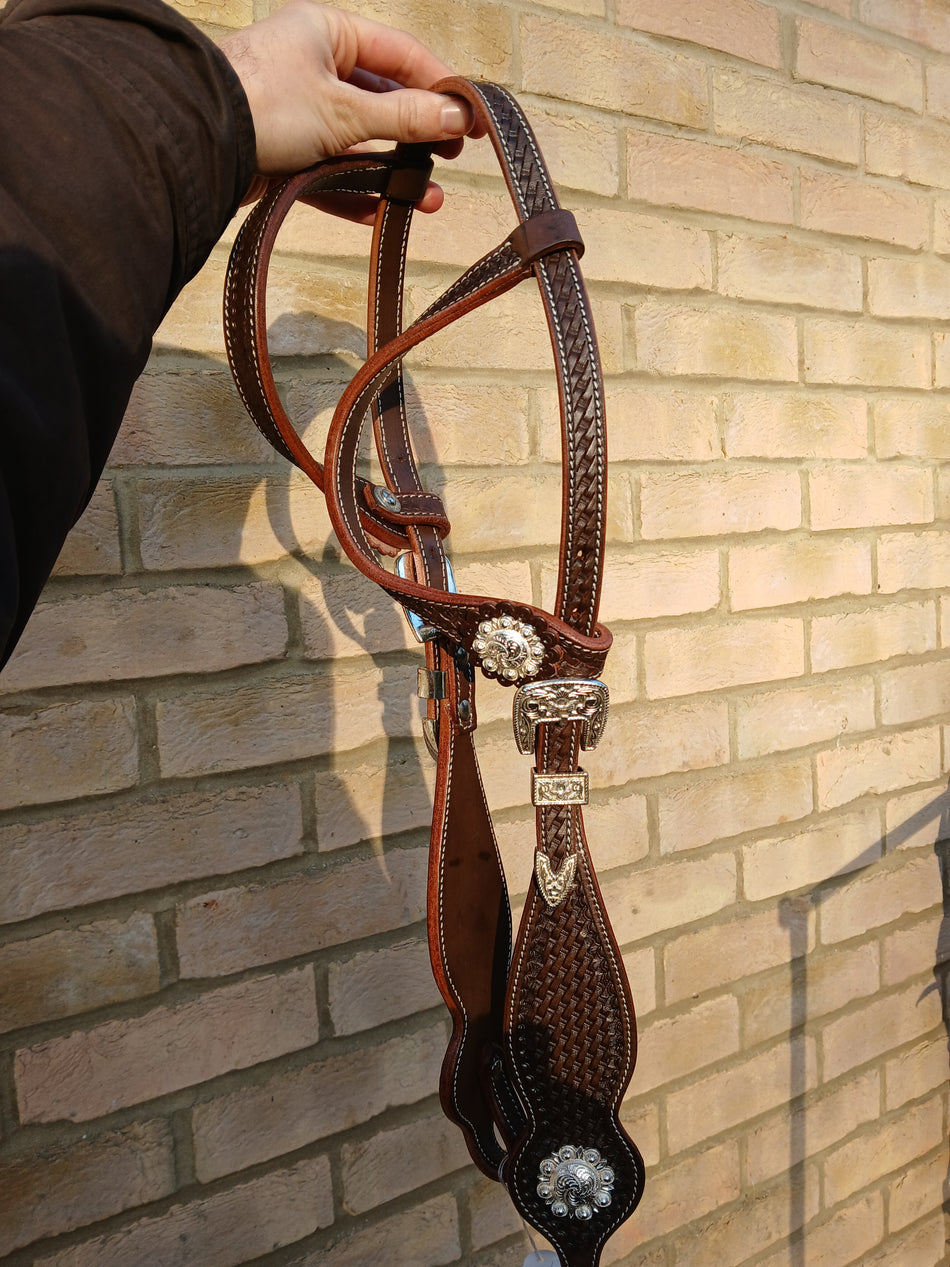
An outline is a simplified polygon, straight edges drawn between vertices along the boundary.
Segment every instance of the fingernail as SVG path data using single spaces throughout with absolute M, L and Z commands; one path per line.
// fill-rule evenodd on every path
M 467 106 L 458 101 L 452 101 L 442 107 L 441 116 L 442 131 L 454 135 L 464 135 L 470 127 L 470 116 Z

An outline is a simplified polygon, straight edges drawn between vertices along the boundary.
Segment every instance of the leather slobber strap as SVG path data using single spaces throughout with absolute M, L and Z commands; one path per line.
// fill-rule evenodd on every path
M 263 434 L 323 490 L 339 543 L 357 567 L 403 605 L 426 652 L 419 693 L 427 700 L 426 738 L 437 764 L 428 885 L 428 936 L 434 975 L 454 1021 L 439 1088 L 445 1113 L 461 1127 L 473 1160 L 486 1175 L 503 1181 L 521 1215 L 553 1244 L 564 1267 L 597 1267 L 604 1244 L 642 1197 L 643 1159 L 619 1123 L 619 1108 L 637 1057 L 635 1018 L 622 961 L 606 916 L 583 829 L 588 777 L 579 765 L 580 750 L 594 748 L 606 724 L 608 696 L 600 677 L 611 636 L 597 621 L 605 532 L 606 445 L 602 382 L 593 324 L 578 262 L 583 247 L 572 215 L 560 208 L 535 140 L 517 102 L 499 86 L 450 78 L 436 88 L 468 100 L 494 145 L 519 221 L 507 239 L 470 268 L 408 328 L 402 326 L 403 286 L 411 210 L 425 190 L 431 164 L 425 147 L 401 146 L 391 153 L 336 158 L 285 182 L 258 204 L 240 231 L 231 257 L 225 295 L 225 331 L 231 367 L 248 410 Z M 537 280 L 551 338 L 560 399 L 563 469 L 559 570 L 554 610 L 456 591 L 443 543 L 450 527 L 439 497 L 425 491 L 412 454 L 401 358 L 426 338 L 533 275 Z M 268 361 L 265 298 L 268 259 L 281 223 L 296 200 L 335 192 L 378 194 L 369 290 L 368 359 L 347 387 L 333 416 L 322 467 L 302 444 L 280 403 Z M 474 748 L 475 669 L 514 689 L 513 720 L 517 750 L 535 755 L 530 785 L 537 829 L 527 899 L 514 949 L 507 891 Z M 371 415 L 383 483 L 375 486 L 356 476 L 363 427 Z M 383 566 L 380 556 L 397 556 L 394 571 Z

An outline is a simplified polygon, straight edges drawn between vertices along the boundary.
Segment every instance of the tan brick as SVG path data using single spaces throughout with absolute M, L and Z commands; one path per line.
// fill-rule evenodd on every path
M 885 257 L 868 260 L 868 310 L 876 316 L 920 318 L 928 320 L 944 320 L 950 317 L 950 302 L 947 291 L 950 280 L 950 263 L 933 258 L 911 259 Z
M 829 1081 L 847 1071 L 907 1044 L 915 1042 L 935 1031 L 941 1020 L 939 999 L 934 991 L 922 998 L 919 982 L 910 987 L 884 997 L 877 996 L 846 1016 L 828 1023 L 822 1032 L 823 1080 Z M 842 1165 L 841 1183 L 846 1191 L 846 1177 L 849 1167 Z M 941 1131 L 939 1117 L 930 1110 L 929 1117 L 936 1120 L 936 1131 Z M 927 1150 L 915 1147 L 912 1156 Z M 935 1138 L 927 1147 L 934 1147 L 939 1140 Z M 887 1170 L 895 1168 L 888 1164 Z
M 858 1127 L 876 1120 L 880 1110 L 880 1076 L 877 1070 L 868 1070 L 823 1095 L 810 1097 L 804 1107 L 798 1106 L 790 1113 L 784 1112 L 750 1132 L 748 1138 L 749 1183 L 758 1185 L 783 1173 L 843 1139 Z
M 470 1158 L 460 1131 L 439 1113 L 377 1134 L 361 1142 L 343 1143 L 341 1153 L 344 1192 L 343 1205 L 348 1213 L 362 1213 L 468 1165 Z
M 739 138 L 744 142 L 753 140 L 782 149 L 828 158 L 844 163 L 857 164 L 860 156 L 860 113 L 856 105 L 824 94 L 808 92 L 799 87 L 789 87 L 775 79 L 757 76 L 730 69 L 713 71 L 713 116 L 717 132 Z
M 44 707 L 8 709 L 0 713 L 0 808 L 45 803 L 116 791 L 134 784 L 138 777 L 135 700 L 128 697 L 60 703 Z
M 427 262 L 448 264 L 459 270 L 495 248 L 511 230 L 512 203 L 506 192 L 493 193 L 483 188 L 476 192 L 463 187 L 456 187 L 451 190 L 440 213 L 436 215 L 422 215 L 415 218 L 412 227 L 411 252 Z
M 896 1176 L 889 1187 L 889 1230 L 895 1231 L 907 1226 L 933 1211 L 940 1203 L 939 1199 L 946 1173 L 946 1163 L 943 1155 L 937 1155 L 918 1165 L 910 1167 Z M 936 1116 L 933 1105 L 930 1112 Z
M 885 830 L 887 852 L 899 849 L 906 851 L 923 847 L 932 848 L 939 837 L 946 834 L 944 816 L 947 805 L 946 787 L 940 786 L 890 798 L 885 805 Z
M 950 428 L 946 403 L 938 399 L 916 398 L 878 399 L 873 404 L 875 451 L 879 458 L 896 458 L 915 457 L 943 460 L 950 459 Z
M 743 152 L 727 145 L 661 134 L 630 131 L 627 135 L 627 188 L 630 199 L 661 205 L 696 209 L 756 221 L 790 223 L 793 218 L 792 169 L 786 163 Z
M 910 928 L 896 930 L 884 938 L 882 979 L 885 986 L 899 984 L 913 977 L 925 977 L 934 971 L 934 955 L 939 934 L 939 924 L 931 916 Z
M 303 267 L 299 259 L 291 261 L 277 257 L 269 271 L 267 321 L 269 354 L 276 357 L 320 353 L 349 353 L 359 357 L 365 355 L 365 331 L 361 274 L 330 268 L 324 260 L 317 269 Z M 225 278 L 223 258 L 212 257 L 192 282 L 186 286 L 154 335 L 157 348 L 167 347 L 201 353 L 222 359 L 224 350 L 221 304 Z
M 939 255 L 945 256 L 950 254 L 950 199 L 945 195 L 935 195 L 934 203 L 933 251 Z
M 721 472 L 704 470 L 695 472 L 678 470 L 646 473 L 640 479 L 640 509 L 642 533 L 645 538 L 675 538 L 761 531 L 767 529 L 788 530 L 801 524 L 801 483 L 796 470 L 731 467 Z
M 941 1211 L 928 1219 L 926 1223 L 911 1230 L 901 1231 L 895 1238 L 888 1240 L 879 1252 L 865 1254 L 862 1260 L 862 1267 L 890 1267 L 898 1260 L 924 1265 L 939 1262 L 946 1252 L 946 1236 L 944 1215 Z
M 950 661 L 932 661 L 925 664 L 893 669 L 881 675 L 881 719 L 886 726 L 945 716 L 950 708 Z
M 0 1033 L 48 1020 L 82 1013 L 107 1004 L 133 999 L 158 991 L 160 980 L 157 940 L 152 917 L 139 913 L 122 922 L 112 919 L 21 940 L 0 947 Z
M 313 970 L 309 967 L 213 990 L 179 1006 L 158 1007 L 140 1017 L 105 1022 L 88 1031 L 78 1031 L 17 1052 L 14 1069 L 20 1118 L 23 1122 L 84 1121 L 281 1055 L 310 1045 L 318 1039 Z
M 860 311 L 863 303 L 863 282 L 860 256 L 839 249 L 796 240 L 786 236 L 753 238 L 719 234 L 718 239 L 718 291 L 729 297 L 771 303 L 793 304 L 831 310 Z
M 865 1130 L 859 1137 L 837 1149 L 824 1160 L 825 1199 L 831 1204 L 836 1204 L 891 1172 L 904 1169 L 917 1158 L 939 1144 L 942 1137 L 942 1112 L 934 1101 L 903 1110 L 899 1117 Z
M 672 304 L 664 300 L 648 300 L 636 307 L 632 316 L 638 367 L 652 374 L 684 376 L 696 375 L 759 380 L 793 380 L 797 378 L 797 331 L 794 319 L 790 316 L 759 312 L 736 307 L 694 307 Z
M 328 872 L 324 865 L 319 871 L 294 875 L 268 884 L 205 893 L 184 903 L 177 911 L 176 932 L 181 975 L 187 979 L 229 974 L 247 967 L 266 964 L 415 922 L 424 913 L 426 857 L 421 850 L 392 851 L 385 859 L 352 862 Z
M 739 1048 L 739 1008 L 734 997 L 726 995 L 701 1003 L 674 1017 L 656 1020 L 641 1029 L 635 1083 L 638 1095 L 693 1074 L 698 1070 L 737 1052 Z
M 928 114 L 945 121 L 950 121 L 950 67 L 940 63 L 925 64 L 925 78 L 926 110 Z
M 950 156 L 950 139 L 942 125 L 895 114 L 876 114 L 870 110 L 865 113 L 865 159 L 867 172 L 896 178 L 914 185 L 950 189 L 950 172 L 947 167 Z
M 801 1085 L 790 1090 L 792 1056 L 787 1042 L 781 1043 L 759 1055 L 702 1079 L 695 1079 L 686 1087 L 669 1095 L 667 1101 L 669 1151 L 676 1153 L 715 1135 L 743 1124 L 811 1089 L 817 1081 L 814 1041 L 806 1038 L 803 1043 L 803 1063 L 796 1068 Z
M 362 763 L 348 762 L 343 767 L 315 775 L 315 803 L 317 843 L 320 850 L 332 850 L 427 825 L 431 818 L 431 795 L 434 784 L 434 766 L 426 751 L 410 751 L 399 756 L 391 755 L 386 765 L 376 761 Z
M 938 867 L 934 858 L 918 859 L 903 859 L 898 869 L 871 869 L 856 877 L 845 887 L 829 895 L 822 904 L 820 934 L 822 943 L 831 944 L 860 935 L 894 921 L 904 914 L 921 913 L 939 904 L 941 891 Z
M 574 111 L 544 110 L 533 104 L 531 111 L 531 124 L 556 186 L 561 189 L 579 189 L 611 197 L 619 194 L 620 164 L 617 130 L 610 122 L 603 122 L 595 117 L 585 117 Z M 497 170 L 497 161 L 491 158 L 491 175 Z
M 789 918 L 795 920 L 794 930 L 786 926 L 772 909 L 767 912 L 746 915 L 681 936 L 667 944 L 663 952 L 666 1002 L 673 1003 L 712 988 L 727 986 L 748 974 L 750 970 L 761 972 L 790 962 L 792 957 L 791 940 L 801 941 L 796 951 L 800 955 L 814 947 L 814 921 L 806 912 L 790 913 Z
M 931 1091 L 938 1092 L 945 1086 L 947 1077 L 947 1051 L 945 1034 L 938 1031 L 933 1038 L 899 1054 L 885 1064 L 885 1107 L 889 1110 L 900 1108 L 907 1103 Z
M 658 794 L 658 810 L 661 853 L 671 853 L 701 846 L 755 829 L 807 816 L 812 810 L 811 764 L 806 760 L 782 764 L 774 763 L 763 769 L 733 772 L 713 778 L 692 778 L 687 785 Z
M 275 1171 L 234 1187 L 170 1209 L 122 1229 L 53 1253 L 41 1260 L 45 1267 L 134 1267 L 145 1262 L 163 1263 L 170 1267 L 227 1267 L 255 1256 L 268 1254 L 281 1246 L 293 1244 L 333 1221 L 332 1192 L 327 1158 L 303 1159 L 287 1169 Z
M 878 543 L 878 590 L 883 593 L 895 593 L 903 589 L 939 589 L 950 585 L 950 542 L 942 529 L 929 532 L 882 534 Z
M 934 363 L 933 386 L 937 388 L 945 388 L 950 385 L 950 344 L 944 331 L 936 330 L 933 334 L 933 347 Z
M 174 7 L 193 22 L 206 22 L 235 27 L 247 26 L 253 19 L 254 13 L 252 5 L 246 0 L 201 0 L 176 0 Z
M 803 228 L 868 240 L 883 241 L 916 249 L 926 246 L 929 235 L 928 203 L 920 194 L 887 185 L 877 185 L 865 178 L 859 179 L 822 168 L 802 168 L 800 180 L 800 222 Z
M 362 1044 L 357 1061 L 352 1053 L 331 1057 L 238 1089 L 194 1107 L 193 1114 L 196 1174 L 203 1183 L 286 1153 L 372 1119 L 389 1108 L 417 1103 L 434 1093 L 446 1044 L 446 1031 L 442 1024 L 377 1045 Z
M 640 214 L 602 209 L 585 211 L 578 218 L 586 248 L 583 265 L 584 277 L 590 281 L 622 282 L 631 285 L 657 287 L 665 289 L 711 289 L 712 267 L 709 234 L 703 230 Z
M 630 619 L 644 619 L 713 610 L 718 606 L 720 595 L 720 569 L 718 552 L 714 550 L 678 550 L 674 551 L 639 551 L 628 558 L 613 558 L 607 571 L 602 596 L 602 619 L 609 622 Z
M 656 968 L 654 950 L 648 947 L 624 955 L 623 960 L 634 1002 L 637 1017 L 641 1019 L 653 1011 L 657 1007 L 656 988 Z
M 52 576 L 118 575 L 122 569 L 118 515 L 116 507 L 113 481 L 104 479 L 97 487 L 88 506 L 77 523 L 71 530 L 53 568 Z
M 366 1267 L 372 1263 L 388 1263 L 395 1267 L 415 1267 L 419 1263 L 430 1264 L 434 1267 L 457 1262 L 460 1252 L 458 1214 L 455 1198 L 448 1193 L 405 1212 L 374 1223 L 327 1248 L 313 1251 L 296 1260 L 295 1267 Z
M 701 128 L 707 121 L 707 96 L 704 66 L 696 59 L 651 46 L 618 33 L 609 35 L 539 15 L 523 14 L 520 21 L 520 40 L 522 60 L 522 90 L 577 103 Z M 564 48 L 571 47 L 574 57 L 564 58 Z M 599 69 L 594 77 L 586 72 L 592 65 Z
M 621 1120 L 625 1128 L 636 1141 L 647 1166 L 655 1168 L 660 1162 L 659 1113 L 655 1098 L 644 1102 L 629 1097 L 621 1107 Z
M 4 1215 L 0 1228 L 0 1253 L 5 1257 L 15 1249 L 40 1239 L 75 1229 L 169 1195 L 175 1188 L 173 1141 L 167 1123 L 154 1121 L 135 1125 L 68 1147 L 51 1148 L 19 1160 L 10 1160 L 0 1165 L 0 1182 L 4 1195 Z
M 458 74 L 510 83 L 512 41 L 508 11 L 502 6 L 477 0 L 467 3 L 465 9 L 446 14 L 434 0 L 359 0 L 359 12 L 380 22 L 415 33 L 426 42 L 441 59 L 454 67 Z
M 761 693 L 736 702 L 737 753 L 740 758 L 750 758 L 807 745 L 848 733 L 874 728 L 874 683 L 869 677 L 846 682 Z
M 922 67 L 920 60 L 880 41 L 866 38 L 844 28 L 800 18 L 797 23 L 796 78 L 889 102 L 920 112 L 923 106 Z
M 12 690 L 183 673 L 208 673 L 282 657 L 288 639 L 281 587 L 259 583 L 235 588 L 184 586 L 150 591 L 128 590 L 112 591 L 39 605 L 4 674 L 4 687 Z
M 883 1196 L 879 1193 L 873 1193 L 841 1209 L 819 1224 L 808 1223 L 806 1243 L 815 1263 L 867 1263 L 867 1251 L 879 1244 L 884 1232 Z M 763 1267 L 780 1267 L 787 1258 L 787 1250 L 783 1250 L 763 1261 Z
M 811 623 L 811 660 L 813 671 L 820 672 L 862 664 L 872 664 L 903 655 L 921 655 L 936 648 L 936 621 L 933 606 L 929 603 L 905 603 L 867 608 L 861 611 L 814 617 Z
M 675 629 L 648 633 L 645 638 L 645 666 L 647 694 L 653 699 L 800 676 L 804 672 L 802 625 L 797 619 L 778 620 L 745 620 L 687 629 Z
M 688 41 L 778 69 L 782 63 L 778 12 L 752 0 L 725 0 L 721 3 L 714 3 L 710 0 L 686 0 L 674 9 L 658 0 L 620 0 L 617 11 L 617 22 L 646 32 Z
M 867 404 L 862 398 L 847 396 L 832 396 L 809 392 L 805 394 L 751 392 L 724 396 L 725 428 L 725 457 L 804 458 L 855 458 L 867 453 Z
M 862 868 L 881 857 L 883 851 L 877 814 L 874 808 L 844 816 L 837 816 L 813 829 L 791 837 L 787 835 L 750 843 L 742 850 L 745 895 L 750 902 L 791 892 L 806 886 L 813 887 L 832 877 Z
M 146 570 L 222 567 L 233 564 L 258 564 L 281 558 L 290 551 L 302 551 L 318 559 L 325 551 L 331 531 L 322 495 L 299 473 L 288 475 L 282 473 L 264 479 L 242 476 L 212 480 L 206 474 L 199 479 L 151 480 L 140 484 L 137 497 L 141 557 Z
M 931 377 L 929 340 L 925 331 L 859 320 L 855 321 L 809 317 L 804 322 L 805 377 L 807 382 L 870 386 L 929 388 Z
M 602 886 L 616 937 L 622 944 L 647 937 L 667 928 L 680 928 L 730 905 L 736 897 L 736 864 L 731 855 L 718 855 L 713 857 L 679 862 L 666 861 L 660 866 L 637 872 L 624 880 L 607 882 Z
M 403 736 L 411 731 L 413 711 L 409 704 L 415 694 L 414 674 L 399 672 L 397 681 L 377 671 L 283 680 L 263 686 L 240 687 L 225 694 L 183 697 L 158 703 L 156 713 L 162 774 L 166 776 L 208 773 L 291 760 L 364 745 L 383 734 L 382 718 L 388 698 L 391 718 L 398 717 Z M 390 737 L 396 737 L 395 721 L 388 721 Z
M 335 1034 L 341 1035 L 353 1033 L 438 1005 L 440 996 L 432 977 L 427 946 L 424 941 L 411 941 L 378 950 L 362 952 L 345 961 L 331 964 L 329 968 L 329 1006 Z
M 111 467 L 170 465 L 175 466 L 272 462 L 277 456 L 249 418 L 229 374 L 219 369 L 197 371 L 172 370 L 155 361 L 136 383 L 115 445 L 108 460 Z
M 554 546 L 557 541 L 561 495 L 561 474 L 548 468 L 518 471 L 514 478 L 499 479 L 497 474 L 439 478 L 434 476 L 428 482 L 429 490 L 442 496 L 453 530 L 453 537 L 468 550 L 483 552 L 540 545 Z
M 880 982 L 880 955 L 878 946 L 872 943 L 852 949 L 810 954 L 802 969 L 777 983 L 774 975 L 756 982 L 743 991 L 742 1028 L 745 1046 L 751 1046 L 787 1035 L 792 1027 L 813 1022 L 815 1018 L 834 1012 L 853 1003 L 856 998 L 873 996 L 878 990 Z M 796 900 L 796 904 L 807 904 L 813 899 L 810 893 Z M 798 937 L 798 933 L 790 929 L 790 939 Z M 780 917 L 786 923 L 784 907 Z
M 353 569 L 340 573 L 321 570 L 316 576 L 301 569 L 300 583 L 292 586 L 297 591 L 304 648 L 307 656 L 314 659 L 333 659 L 368 654 L 372 655 L 408 648 L 415 645 L 409 626 L 400 608 L 359 572 Z M 285 574 L 282 578 L 286 585 L 288 578 Z
M 795 540 L 736 546 L 729 553 L 729 590 L 731 607 L 735 611 L 795 603 L 847 594 L 868 594 L 871 590 L 871 560 L 870 543 L 861 540 L 828 542 L 817 538 L 800 538 Z
M 501 1184 L 481 1176 L 468 1186 L 467 1194 L 472 1233 L 472 1245 L 475 1250 L 481 1249 L 503 1238 L 522 1231 L 521 1220 Z
M 510 466 L 528 459 L 530 393 L 520 385 L 494 382 L 490 393 L 482 383 L 459 382 L 455 383 L 414 381 L 406 383 L 406 405 L 417 464 Z M 288 410 L 298 423 L 301 436 L 312 452 L 320 456 L 325 446 L 325 436 L 343 388 L 343 384 L 301 381 L 288 388 Z M 560 459 L 559 440 L 551 455 Z
M 645 779 L 681 771 L 700 769 L 724 764 L 728 759 L 729 745 L 727 708 L 722 700 L 689 701 L 672 705 L 645 704 L 614 713 L 598 751 L 596 767 L 601 777 L 615 785 L 631 779 Z
M 925 729 L 873 738 L 854 744 L 819 753 L 817 757 L 817 777 L 819 809 L 826 809 L 841 805 L 863 795 L 875 795 L 936 779 L 940 772 L 939 735 L 936 729 Z
M 818 468 L 809 473 L 809 488 L 812 528 L 818 530 L 932 522 L 934 517 L 933 483 L 931 473 L 918 467 L 887 465 L 855 465 Z
M 766 1191 L 744 1192 L 740 1203 L 678 1234 L 673 1244 L 674 1261 L 688 1262 L 699 1244 L 704 1255 L 709 1254 L 711 1263 L 740 1263 L 743 1258 L 758 1254 L 777 1242 L 782 1245 L 779 1254 L 782 1267 L 788 1262 L 790 1233 L 798 1226 L 814 1217 L 818 1210 L 819 1200 L 817 1175 L 807 1170 L 803 1179 L 804 1191 L 794 1190 L 791 1196 L 787 1181 Z M 780 1266 L 770 1258 L 770 1267 Z
M 738 1145 L 733 1141 L 728 1141 L 663 1170 L 660 1174 L 650 1173 L 651 1202 L 643 1201 L 635 1217 L 640 1244 L 669 1234 L 693 1219 L 708 1214 L 739 1197 L 741 1190 Z
M 173 883 L 260 866 L 302 852 L 302 828 L 299 792 L 292 786 L 235 787 L 219 792 L 166 796 L 116 808 L 0 828 L 0 856 L 17 880 L 16 886 L 0 886 L 0 922 L 12 922 L 52 910 L 72 908 L 127 893 L 139 893 Z
M 880 28 L 937 51 L 950 52 L 950 16 L 939 0 L 860 0 L 859 11 L 861 20 L 871 26 Z
M 608 427 L 610 459 L 612 463 L 634 461 L 708 461 L 722 456 L 719 439 L 714 396 L 705 393 L 646 389 L 615 382 L 608 387 Z M 543 454 L 549 461 L 555 456 L 553 446 L 555 438 L 553 424 L 545 432 Z M 547 418 L 556 418 L 556 396 L 549 392 L 544 401 Z

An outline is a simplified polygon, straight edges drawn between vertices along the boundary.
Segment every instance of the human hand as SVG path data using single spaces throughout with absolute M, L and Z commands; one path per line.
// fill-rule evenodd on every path
M 473 124 L 472 112 L 463 100 L 426 91 L 429 86 L 453 72 L 413 36 L 312 0 L 290 0 L 286 6 L 264 20 L 222 38 L 219 43 L 239 77 L 250 105 L 256 133 L 258 173 L 245 201 L 260 197 L 275 177 L 292 173 L 371 140 L 431 143 L 443 157 L 455 157 Z M 356 220 L 372 219 L 372 204 L 361 199 L 344 204 L 327 202 L 320 204 Z M 442 191 L 431 183 L 418 209 L 433 212 L 443 203 Z

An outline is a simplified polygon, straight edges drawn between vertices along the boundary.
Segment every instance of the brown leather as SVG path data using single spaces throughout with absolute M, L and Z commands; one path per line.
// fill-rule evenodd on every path
M 264 435 L 323 490 L 340 544 L 356 565 L 426 625 L 426 665 L 445 692 L 428 700 L 429 725 L 438 732 L 437 773 L 428 890 L 430 958 L 454 1025 L 439 1087 L 445 1111 L 462 1129 L 473 1158 L 486 1174 L 503 1180 L 523 1217 L 549 1237 L 564 1267 L 597 1267 L 605 1242 L 641 1199 L 644 1175 L 641 1157 L 619 1122 L 619 1107 L 636 1059 L 636 1032 L 632 1001 L 589 856 L 579 804 L 569 803 L 578 785 L 580 748 L 593 733 L 578 701 L 595 696 L 611 635 L 597 620 L 605 534 L 606 440 L 602 384 L 593 323 L 578 264 L 582 244 L 572 215 L 560 208 L 533 135 L 515 99 L 498 86 L 451 79 L 437 87 L 469 101 L 495 148 L 519 221 L 509 238 L 467 270 L 411 327 L 402 328 L 403 281 L 412 204 L 424 191 L 429 159 L 419 146 L 399 147 L 391 154 L 335 159 L 285 183 L 250 215 L 235 244 L 225 294 L 225 327 L 230 360 L 245 403 Z M 563 469 L 559 573 L 555 611 L 452 590 L 444 549 L 449 524 L 440 500 L 425 490 L 413 457 L 402 370 L 402 356 L 425 339 L 531 276 L 537 281 L 551 336 L 560 399 Z M 368 359 L 346 389 L 331 422 L 323 466 L 305 449 L 280 404 L 267 358 L 264 295 L 268 257 L 283 218 L 296 199 L 335 191 L 379 194 L 369 287 Z M 514 954 L 505 881 L 475 755 L 475 667 L 507 685 L 514 661 L 494 661 L 484 642 L 485 629 L 515 629 L 533 658 L 515 695 L 516 708 L 535 708 L 535 781 L 555 801 L 537 807 L 536 861 Z M 597 1150 L 602 1205 L 584 1204 L 579 1196 L 559 1212 L 542 1167 L 573 1167 L 571 1149 Z M 370 414 L 385 487 L 373 488 L 355 474 L 365 420 Z M 412 564 L 394 575 L 377 556 L 404 552 Z M 587 1179 L 597 1154 L 587 1151 Z

